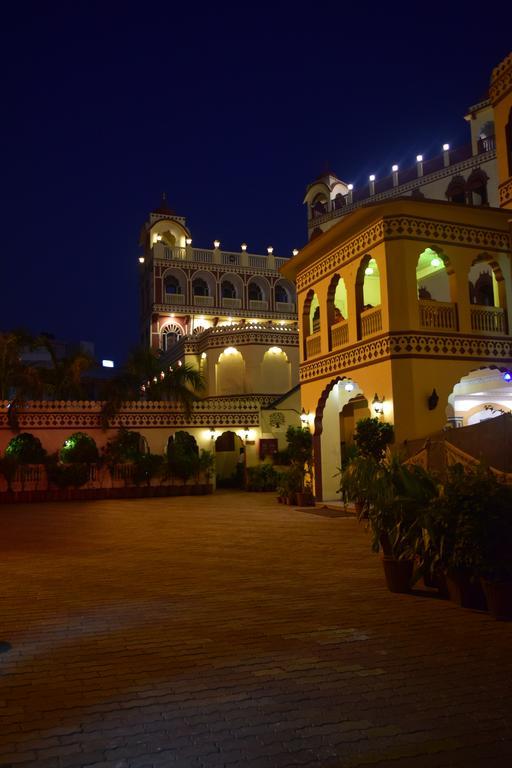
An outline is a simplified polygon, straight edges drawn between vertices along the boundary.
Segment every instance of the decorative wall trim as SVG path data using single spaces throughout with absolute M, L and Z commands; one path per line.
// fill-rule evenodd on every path
M 384 241 L 399 238 L 403 240 L 419 240 L 442 244 L 485 249 L 487 251 L 501 251 L 510 249 L 510 237 L 508 232 L 484 227 L 477 227 L 445 221 L 414 216 L 403 215 L 397 216 L 383 217 L 327 255 L 322 256 L 309 267 L 297 274 L 297 292 L 305 290 L 325 276 L 335 272 L 341 265 L 359 258 Z
M 512 53 L 509 53 L 507 57 L 492 71 L 489 93 L 490 100 L 493 106 L 494 106 L 505 97 L 512 88 Z
M 228 308 L 217 305 L 207 306 L 202 306 L 190 304 L 169 304 L 153 303 L 151 307 L 152 312 L 169 317 L 171 313 L 179 316 L 192 315 L 214 315 L 238 317 L 244 318 L 249 317 L 267 319 L 271 317 L 273 321 L 282 319 L 287 320 L 297 320 L 297 312 L 289 313 L 279 312 L 272 309 L 266 310 L 256 310 L 245 307 L 239 308 Z
M 267 407 L 278 398 L 280 394 L 258 394 L 207 398 L 193 404 L 192 412 L 189 417 L 173 403 L 165 401 L 139 401 L 126 403 L 121 411 L 110 420 L 110 426 L 113 430 L 122 426 L 131 429 L 153 428 L 234 427 L 259 427 L 260 409 Z M 17 412 L 19 431 L 34 429 L 101 429 L 101 409 L 104 403 L 96 401 L 29 401 L 18 407 Z M 0 429 L 9 429 L 7 414 L 8 401 L 2 401 L 0 405 Z
M 499 202 L 501 207 L 504 207 L 512 202 L 512 178 L 511 178 L 499 185 Z
M 512 356 L 512 339 L 495 338 L 443 333 L 438 334 L 417 332 L 411 333 L 398 332 L 380 336 L 368 342 L 363 342 L 341 351 L 329 354 L 322 358 L 300 364 L 300 381 L 303 383 L 329 376 L 333 376 L 376 363 L 399 358 L 418 358 L 462 360 L 470 359 L 492 363 L 510 363 Z
M 188 336 L 183 339 L 167 352 L 165 360 L 171 362 L 179 359 L 185 354 L 199 354 L 209 349 L 222 348 L 226 346 L 236 346 L 253 345 L 291 347 L 298 347 L 298 330 L 288 331 L 269 328 L 250 326 L 242 326 L 235 328 L 222 326 L 208 329 L 202 333 L 195 336 Z

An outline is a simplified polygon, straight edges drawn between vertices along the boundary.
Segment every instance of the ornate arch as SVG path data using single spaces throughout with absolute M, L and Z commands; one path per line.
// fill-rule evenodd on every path
M 184 334 L 184 329 L 177 323 L 166 323 L 160 330 L 160 348 L 165 351 L 171 346 L 179 341 Z
M 464 204 L 466 201 L 466 182 L 463 176 L 457 175 L 452 178 L 446 190 L 445 194 L 446 198 L 452 202 L 456 202 Z

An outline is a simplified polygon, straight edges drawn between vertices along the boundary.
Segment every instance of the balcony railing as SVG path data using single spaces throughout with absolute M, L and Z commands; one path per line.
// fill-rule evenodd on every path
M 172 247 L 174 248 L 164 247 L 164 255 L 165 259 L 170 260 L 185 260 L 187 256 L 186 248 L 182 247 Z
M 263 269 L 267 268 L 267 257 L 263 256 L 253 255 L 249 255 L 248 260 L 249 258 L 249 266 L 257 268 Z
M 292 313 L 296 312 L 294 303 L 285 302 L 281 302 L 275 301 L 275 307 L 277 312 Z
M 363 339 L 382 330 L 382 318 L 381 305 L 361 312 L 361 333 Z
M 167 261 L 192 261 L 210 264 L 221 264 L 227 266 L 250 268 L 257 270 L 270 270 L 276 273 L 281 266 L 287 262 L 286 258 L 253 254 L 249 254 L 245 251 L 239 252 L 226 252 L 219 249 L 197 249 L 190 246 L 184 247 L 170 247 L 161 242 L 156 242 L 153 246 L 154 257 Z
M 348 320 L 343 320 L 331 326 L 331 338 L 332 348 L 335 349 L 348 344 L 349 335 L 348 332 Z
M 506 317 L 505 310 L 501 308 L 476 305 L 470 306 L 471 324 L 471 329 L 477 333 L 506 334 Z
M 214 306 L 214 297 L 210 296 L 194 295 L 193 300 L 194 305 L 199 306 Z
M 249 303 L 249 309 L 256 310 L 268 310 L 268 301 L 264 300 L 251 300 L 250 298 Z
M 180 305 L 185 304 L 185 295 L 181 293 L 164 293 L 164 304 L 176 304 Z
M 222 252 L 222 264 L 227 265 L 231 265 L 236 266 L 240 265 L 240 254 L 234 253 L 228 253 Z
M 319 332 L 309 336 L 306 340 L 306 344 L 307 358 L 312 357 L 321 353 L 321 333 Z
M 221 299 L 222 307 L 232 309 L 239 309 L 242 303 L 240 298 L 230 298 L 224 297 Z
M 457 330 L 457 315 L 456 304 L 422 299 L 418 301 L 419 305 L 419 322 L 421 328 L 445 330 Z
M 213 252 L 208 250 L 194 249 L 192 253 L 192 256 L 195 261 L 206 263 L 213 263 Z

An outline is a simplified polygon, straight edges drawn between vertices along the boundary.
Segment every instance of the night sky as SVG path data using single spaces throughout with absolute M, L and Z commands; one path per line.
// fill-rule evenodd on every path
M 510 50 L 512 11 L 488 5 L 470 13 L 468 3 L 413 4 L 310 3 L 300 10 L 298 2 L 245 3 L 23 3 L 17 11 L 3 12 L 2 227 L 2 285 L 0 329 L 24 326 L 35 332 L 48 331 L 63 339 L 94 341 L 98 355 L 121 361 L 138 337 L 137 271 L 138 236 L 149 210 L 158 206 L 164 190 L 173 209 L 186 217 L 196 246 L 208 247 L 219 237 L 223 249 L 236 251 L 245 240 L 251 252 L 264 253 L 271 243 L 276 255 L 287 255 L 306 241 L 306 217 L 302 202 L 306 186 L 328 166 L 347 182 L 364 184 L 370 172 L 386 176 L 393 162 L 408 167 L 418 153 L 431 158 L 445 141 L 454 146 L 470 140 L 464 116 L 467 107 L 485 97 L 491 70 Z

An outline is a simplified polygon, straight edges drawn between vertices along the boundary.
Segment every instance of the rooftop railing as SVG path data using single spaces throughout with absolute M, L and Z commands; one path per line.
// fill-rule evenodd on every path
M 419 163 L 374 181 L 372 190 L 369 183 L 352 190 L 349 194 L 338 197 L 328 203 L 320 203 L 311 209 L 310 224 L 321 218 L 325 220 L 340 216 L 365 202 L 378 199 L 380 195 L 388 197 L 390 192 L 399 195 L 405 185 L 420 181 L 419 187 L 431 182 L 428 177 L 435 173 L 448 169 L 455 173 L 455 166 L 474 157 L 490 153 L 495 153 L 495 136 L 478 140 L 475 154 L 471 144 L 447 150 L 441 154 L 430 159 L 425 159 Z
M 191 246 L 183 247 L 170 247 L 161 242 L 156 242 L 153 246 L 153 251 L 155 258 L 167 261 L 187 261 L 208 264 L 220 264 L 227 268 L 232 267 L 246 267 L 252 270 L 277 271 L 289 259 L 281 257 L 276 257 L 272 254 L 264 255 L 250 254 L 245 251 L 237 252 L 222 251 L 218 249 L 198 249 Z

